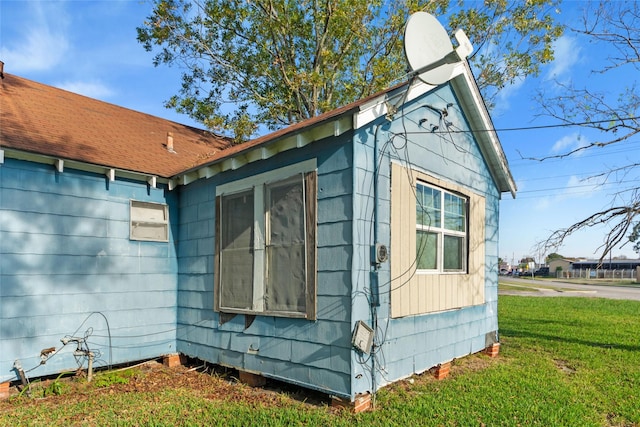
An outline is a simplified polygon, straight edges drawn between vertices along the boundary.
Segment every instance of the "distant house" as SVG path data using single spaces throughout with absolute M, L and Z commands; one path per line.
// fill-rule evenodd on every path
M 575 261 L 575 259 L 557 258 L 549 261 L 549 270 L 551 275 L 554 276 L 570 270 L 571 268 L 571 263 Z
M 128 362 L 176 352 L 257 375 L 301 385 L 352 401 L 391 382 L 484 349 L 497 342 L 498 231 L 499 201 L 503 193 L 514 195 L 516 190 L 503 152 L 470 70 L 461 63 L 448 83 L 435 87 L 422 83 L 405 84 L 235 147 L 224 138 L 6 74 L 0 85 L 0 382 L 17 380 L 16 361 L 34 377 L 77 367 L 73 352 L 81 345 L 95 353 L 97 366 Z M 41 355 L 42 350 L 52 347 L 56 352 Z
M 634 270 L 640 266 L 640 259 L 612 259 L 596 260 L 592 259 L 590 260 L 585 260 L 573 261 L 571 264 L 571 270 L 594 270 L 598 269 L 605 270 Z

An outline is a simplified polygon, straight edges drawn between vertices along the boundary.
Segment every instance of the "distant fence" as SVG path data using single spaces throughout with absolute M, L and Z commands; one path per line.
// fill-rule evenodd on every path
M 640 281 L 638 278 L 638 271 L 640 271 L 640 267 L 633 269 L 616 269 L 612 270 L 606 269 L 580 269 L 556 272 L 556 278 L 572 278 L 595 279 L 609 279 L 632 280 Z

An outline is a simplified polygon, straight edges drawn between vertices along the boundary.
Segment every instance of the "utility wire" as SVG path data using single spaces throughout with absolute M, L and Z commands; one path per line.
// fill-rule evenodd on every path
M 518 194 L 527 193 L 533 193 L 549 191 L 563 190 L 581 188 L 589 187 L 594 188 L 606 186 L 617 185 L 629 183 L 637 183 L 637 180 L 633 179 L 634 180 L 627 180 L 611 182 L 584 184 L 575 185 L 562 187 L 546 188 L 532 190 L 528 190 L 518 191 Z
M 560 178 L 575 177 L 577 178 L 583 176 L 587 179 L 592 176 L 602 174 L 602 171 L 595 171 L 591 172 L 586 172 L 574 174 L 552 175 L 546 176 L 521 179 L 516 180 L 519 182 L 524 182 L 541 181 L 554 180 Z M 518 191 L 519 194 L 522 191 Z
M 630 144 L 635 144 L 640 143 L 640 141 L 626 141 L 624 149 L 618 145 L 618 149 L 614 150 L 608 150 L 604 151 L 592 152 L 589 154 L 584 154 L 573 156 L 560 157 L 558 156 L 554 158 L 552 157 L 545 159 L 544 161 L 533 158 L 525 158 L 515 159 L 512 163 L 510 160 L 510 166 L 525 164 L 525 166 L 531 166 L 544 163 L 545 164 L 562 162 L 565 163 L 571 161 L 584 159 L 586 158 L 601 157 L 623 153 L 628 152 L 637 152 L 638 147 L 629 147 Z
M 535 130 L 559 128 L 576 127 L 605 123 L 640 120 L 640 116 L 632 116 L 630 117 L 622 118 L 614 120 L 609 119 L 605 120 L 589 121 L 570 123 L 551 124 L 547 125 L 530 126 L 526 126 L 507 128 L 479 129 L 473 129 L 475 130 L 467 129 L 445 130 L 443 131 L 437 130 L 433 132 L 409 132 L 406 134 L 437 133 L 469 133 L 473 134 L 475 133 L 498 132 L 521 131 Z M 606 132 L 609 129 L 599 129 Z

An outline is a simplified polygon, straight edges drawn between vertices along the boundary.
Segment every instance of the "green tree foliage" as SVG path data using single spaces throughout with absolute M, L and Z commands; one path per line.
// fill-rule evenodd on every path
M 554 260 L 558 259 L 562 259 L 565 258 L 565 257 L 558 253 L 554 253 L 551 253 L 546 256 L 545 261 L 547 264 Z
M 309 118 L 367 96 L 405 79 L 407 70 L 402 43 L 404 26 L 411 12 L 425 10 L 443 18 L 441 22 L 449 29 L 463 28 L 478 51 L 470 58 L 478 81 L 488 103 L 499 89 L 518 78 L 538 73 L 540 64 L 553 60 L 552 42 L 561 34 L 561 27 L 553 23 L 556 0 L 498 1 L 489 2 L 436 0 L 427 1 L 339 0 L 250 0 L 155 0 L 153 12 L 138 30 L 138 40 L 147 50 L 155 52 L 154 65 L 180 66 L 182 73 L 181 91 L 166 102 L 166 106 L 188 115 L 213 130 L 224 133 L 234 133 L 238 142 L 254 134 L 261 124 L 272 130 Z
M 636 223 L 633 228 L 631 233 L 629 237 L 629 239 L 633 244 L 634 242 L 633 250 L 639 254 L 640 254 L 640 223 Z

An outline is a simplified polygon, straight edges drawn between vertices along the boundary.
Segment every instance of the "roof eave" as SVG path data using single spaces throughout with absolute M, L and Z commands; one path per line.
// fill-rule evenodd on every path
M 464 71 L 451 80 L 452 87 L 463 105 L 468 120 L 472 129 L 479 131 L 474 133 L 494 179 L 500 192 L 510 192 L 513 198 L 516 198 L 517 187 L 510 170 L 509 165 L 490 116 L 467 61 L 463 63 Z
M 169 184 L 171 190 L 179 185 L 186 185 L 198 179 L 209 178 L 225 171 L 237 169 L 245 165 L 256 161 L 268 159 L 282 152 L 304 147 L 314 142 L 330 137 L 338 137 L 353 129 L 353 114 L 359 107 L 353 107 L 314 121 L 310 125 L 302 127 L 294 125 L 221 152 L 220 156 L 206 163 L 180 173 L 172 177 Z
M 41 164 L 50 165 L 55 168 L 60 174 L 66 169 L 71 169 L 79 171 L 92 173 L 105 176 L 107 180 L 113 181 L 119 178 L 132 180 L 141 182 L 145 182 L 154 187 L 159 184 L 170 184 L 170 179 L 152 173 L 148 173 L 124 169 L 106 165 L 95 164 L 82 161 L 21 150 L 0 146 L 0 165 L 7 159 L 21 160 Z
M 258 160 L 265 160 L 281 152 L 303 147 L 313 142 L 332 136 L 339 136 L 350 130 L 357 129 L 391 111 L 401 95 L 406 102 L 436 88 L 425 84 L 407 87 L 405 83 L 349 105 L 325 114 L 264 136 L 221 152 L 219 157 L 172 177 L 169 183 L 170 190 L 179 185 L 186 185 L 198 179 L 211 177 L 225 171 L 233 170 Z M 464 109 L 472 129 L 482 131 L 475 133 L 482 153 L 486 160 L 491 174 L 501 193 L 508 192 L 515 198 L 517 189 L 506 158 L 488 111 L 467 62 L 465 61 L 456 68 L 451 84 Z
M 172 177 L 170 184 L 170 190 L 179 185 L 186 185 L 200 178 L 208 178 L 228 170 L 232 170 L 258 160 L 265 160 L 281 152 L 291 149 L 304 147 L 310 143 L 332 136 L 337 137 L 348 131 L 360 128 L 379 117 L 389 113 L 393 106 L 401 97 L 405 96 L 405 102 L 419 96 L 434 87 L 416 89 L 412 87 L 408 89 L 408 95 L 405 94 L 407 83 L 405 82 L 338 109 L 261 137 L 241 145 L 236 149 L 232 148 L 225 151 L 217 158 Z

